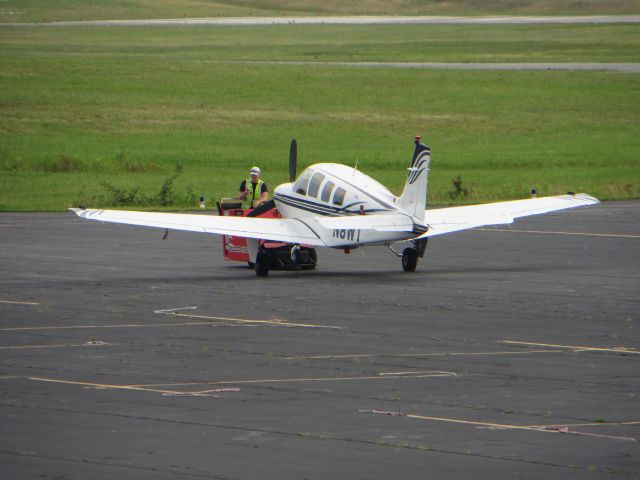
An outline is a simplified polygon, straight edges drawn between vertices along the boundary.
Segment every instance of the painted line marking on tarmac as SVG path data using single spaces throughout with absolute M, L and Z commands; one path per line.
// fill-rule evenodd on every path
M 628 421 L 626 422 L 597 422 L 585 423 L 563 424 L 556 424 L 534 425 L 528 425 L 529 427 L 536 428 L 564 427 L 594 426 L 618 426 L 635 425 L 639 425 L 640 421 Z
M 76 385 L 98 389 L 109 389 L 133 391 L 142 391 L 146 392 L 159 393 L 165 396 L 196 397 L 217 397 L 221 393 L 239 392 L 240 388 L 226 388 L 210 389 L 202 391 L 181 391 L 160 389 L 144 387 L 124 385 L 105 384 L 99 383 L 75 381 L 38 377 L 28 377 L 29 380 L 72 385 Z
M 243 324 L 262 325 L 278 326 L 282 327 L 297 328 L 308 328 L 325 329 L 342 330 L 343 327 L 328 325 L 324 325 L 300 323 L 293 323 L 283 320 L 249 319 L 245 319 L 230 317 L 225 317 L 201 315 L 187 314 L 164 311 L 166 312 L 156 311 L 153 313 L 159 313 L 172 316 L 188 318 L 203 319 L 210 320 L 214 322 L 224 321 L 225 322 L 231 322 Z
M 640 235 L 622 234 L 606 234 L 582 232 L 573 232 L 551 231 L 529 230 L 510 229 L 488 228 L 479 228 L 475 231 L 492 232 L 524 233 L 543 234 L 561 235 L 584 236 L 594 237 L 617 238 L 640 238 Z
M 187 310 L 195 310 L 199 307 L 195 306 L 189 306 L 187 307 L 180 307 L 169 309 L 156 310 L 153 312 L 157 314 L 166 313 L 170 313 L 178 311 Z
M 64 326 L 48 326 L 26 327 L 22 327 L 0 328 L 0 331 L 27 331 L 50 330 L 62 330 L 85 329 L 106 329 L 129 328 L 148 328 L 169 327 L 192 326 L 215 326 L 215 324 L 211 322 L 184 322 L 180 323 L 165 323 L 143 324 L 123 324 L 101 325 L 86 325 Z
M 162 396 L 196 397 L 218 397 L 220 393 L 233 393 L 241 391 L 239 388 L 217 388 L 215 389 L 211 389 L 200 391 L 181 392 L 175 393 L 163 393 Z
M 543 426 L 526 426 L 507 424 L 501 424 L 489 422 L 482 422 L 443 417 L 436 417 L 413 414 L 405 414 L 399 413 L 393 415 L 420 420 L 437 421 L 475 426 L 479 428 L 486 428 L 506 430 L 517 430 L 534 431 L 548 433 L 561 433 L 601 438 L 636 442 L 636 438 L 610 435 L 595 434 L 568 430 L 569 429 L 561 430 L 555 427 L 566 427 L 565 425 Z M 374 413 L 390 415 L 390 413 L 381 411 L 371 410 L 359 410 L 360 413 Z
M 110 344 L 104 342 L 98 341 L 91 341 L 80 344 L 59 344 L 37 345 L 28 345 L 6 346 L 0 346 L 0 350 L 19 349 L 37 349 L 52 348 L 75 347 L 105 346 Z
M 100 389 L 110 389 L 134 391 L 144 391 L 165 394 L 180 394 L 185 392 L 170 390 L 165 390 L 143 387 L 123 385 L 105 384 L 90 382 L 75 381 L 40 377 L 28 377 L 29 380 L 44 382 L 56 383 L 89 387 Z
M 637 350 L 625 347 L 619 347 L 607 348 L 599 347 L 579 346 L 563 345 L 529 342 L 506 340 L 500 340 L 499 343 L 534 346 L 573 350 L 577 352 L 587 351 L 606 352 L 610 352 L 630 354 L 640 354 L 640 350 Z
M 353 354 L 331 355 L 305 356 L 290 356 L 284 358 L 290 360 L 297 359 L 331 359 L 354 358 L 392 357 L 401 357 L 405 358 L 410 357 L 452 356 L 482 356 L 505 355 L 524 355 L 542 353 L 560 353 L 557 349 L 552 350 L 547 349 L 543 350 L 516 351 L 484 352 L 452 352 L 430 353 L 413 353 L 407 354 L 399 353 L 395 354 L 391 353 L 379 354 Z
M 38 302 L 32 302 L 18 301 L 0 300 L 0 304 L 5 304 L 19 305 L 36 306 L 41 304 Z
M 175 323 L 128 324 L 92 325 L 48 326 L 14 327 L 0 328 L 0 331 L 10 332 L 11 331 L 32 331 L 55 330 L 96 329 L 138 328 L 176 327 L 189 326 L 215 326 L 221 322 L 230 322 L 247 326 L 251 325 L 256 326 L 265 325 L 295 328 L 305 328 L 326 329 L 341 330 L 344 328 L 339 326 L 297 323 L 292 323 L 282 320 L 258 320 L 200 315 L 177 313 L 170 311 L 156 310 L 155 313 L 177 317 L 209 320 L 207 321 L 199 321 Z M 193 307 L 182 307 L 191 309 Z
M 213 389 L 191 392 L 187 391 L 169 390 L 160 387 L 169 387 L 203 385 L 223 385 L 302 382 L 321 381 L 353 381 L 358 380 L 412 378 L 445 377 L 458 376 L 453 372 L 432 371 L 434 372 L 413 372 L 409 374 L 402 372 L 381 373 L 376 376 L 300 378 L 290 379 L 271 379 L 200 382 L 157 384 L 147 384 L 125 385 L 108 384 L 40 377 L 26 377 L 30 380 L 35 381 L 81 386 L 99 389 L 109 389 L 129 391 L 139 391 L 159 393 L 165 396 L 213 396 L 214 390 L 218 393 L 225 391 L 240 391 L 236 388 Z
M 452 372 L 442 371 L 427 371 L 423 372 L 407 371 L 402 372 L 383 372 L 378 374 L 381 376 L 408 376 L 420 374 L 434 374 L 434 376 L 438 374 L 445 376 L 456 376 L 458 375 Z
M 133 387 L 169 387 L 199 385 L 218 385 L 241 384 L 281 383 L 312 382 L 349 381 L 367 380 L 394 379 L 442 377 L 456 377 L 459 375 L 454 372 L 442 371 L 423 371 L 421 372 L 383 372 L 376 375 L 368 376 L 328 377 L 292 378 L 270 379 L 237 380 L 221 381 L 209 381 L 178 383 L 156 384 L 149 384 L 129 385 Z

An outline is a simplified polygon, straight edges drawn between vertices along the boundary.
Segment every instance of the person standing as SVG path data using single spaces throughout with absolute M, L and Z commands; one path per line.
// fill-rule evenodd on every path
M 251 168 L 249 173 L 250 177 L 246 180 L 243 180 L 240 186 L 240 197 L 243 201 L 243 208 L 255 208 L 262 203 L 267 201 L 269 195 L 266 183 L 260 179 L 261 171 L 259 167 L 255 166 Z

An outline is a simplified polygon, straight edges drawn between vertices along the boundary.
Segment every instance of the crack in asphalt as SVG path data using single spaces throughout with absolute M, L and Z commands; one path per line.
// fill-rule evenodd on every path
M 181 472 L 174 469 L 163 469 L 154 467 L 125 464 L 95 460 L 83 458 L 79 459 L 70 457 L 64 457 L 49 455 L 39 454 L 35 452 L 22 451 L 0 450 L 0 455 L 9 455 L 42 459 L 47 460 L 53 460 L 70 463 L 83 464 L 88 464 L 101 466 L 122 468 L 130 470 L 141 471 L 145 471 L 157 473 L 164 473 L 188 477 L 207 478 L 217 480 L 232 480 L 231 477 L 223 477 L 211 474 L 205 473 L 200 474 L 196 473 Z M 189 467 L 179 467 L 182 468 L 189 469 Z
M 0 405 L 8 407 L 64 413 L 100 416 L 183 425 L 237 431 L 252 432 L 290 437 L 325 441 L 329 440 L 341 442 L 383 447 L 398 449 L 398 448 L 436 453 L 448 455 L 453 455 L 502 461 L 546 466 L 565 469 L 589 472 L 588 466 L 569 465 L 512 457 L 504 457 L 500 456 L 436 448 L 423 445 L 414 445 L 336 436 L 315 434 L 308 432 L 300 432 L 294 433 L 281 430 L 273 430 L 262 428 L 248 427 L 182 420 L 178 420 L 138 415 L 130 415 L 58 408 L 20 405 L 12 403 L 2 403 Z M 632 473 L 604 467 L 605 473 L 632 476 Z M 85 462 L 85 459 L 77 462 Z

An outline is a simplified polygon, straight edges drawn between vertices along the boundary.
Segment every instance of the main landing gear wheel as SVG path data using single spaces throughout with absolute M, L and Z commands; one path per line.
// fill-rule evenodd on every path
M 418 253 L 416 249 L 412 248 L 405 248 L 402 255 L 402 267 L 405 272 L 413 272 L 416 270 L 418 258 Z
M 257 276 L 267 276 L 269 272 L 271 260 L 268 254 L 262 252 L 258 252 L 255 264 L 255 272 Z

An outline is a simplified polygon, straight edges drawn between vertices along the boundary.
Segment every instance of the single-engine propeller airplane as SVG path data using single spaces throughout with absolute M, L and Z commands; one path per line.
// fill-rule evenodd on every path
M 133 225 L 242 237 L 246 238 L 250 258 L 258 276 L 267 276 L 270 269 L 281 267 L 314 268 L 316 262 L 315 247 L 327 247 L 349 251 L 360 246 L 371 245 L 385 245 L 402 260 L 403 271 L 414 272 L 419 259 L 423 257 L 429 237 L 490 225 L 509 224 L 518 218 L 600 203 L 595 197 L 581 193 L 475 205 L 426 210 L 427 187 L 431 153 L 429 148 L 416 136 L 414 153 L 402 194 L 398 197 L 377 181 L 354 168 L 339 164 L 325 163 L 310 165 L 296 180 L 297 144 L 293 140 L 290 152 L 290 183 L 279 185 L 266 208 L 277 208 L 280 218 L 269 218 L 145 212 L 73 208 L 71 210 L 84 219 Z M 393 247 L 402 243 L 406 246 L 401 253 Z

